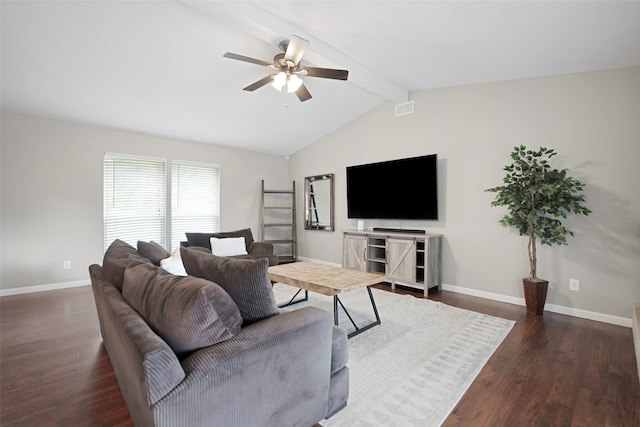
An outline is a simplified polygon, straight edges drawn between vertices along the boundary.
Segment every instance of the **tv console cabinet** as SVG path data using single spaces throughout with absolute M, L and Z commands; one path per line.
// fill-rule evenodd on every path
M 428 290 L 435 287 L 440 288 L 441 284 L 441 259 L 442 235 L 429 233 L 402 233 L 379 231 L 345 231 L 343 241 L 343 267 L 356 270 L 386 275 L 394 290 L 397 283 L 424 290 L 424 295 L 428 295 Z

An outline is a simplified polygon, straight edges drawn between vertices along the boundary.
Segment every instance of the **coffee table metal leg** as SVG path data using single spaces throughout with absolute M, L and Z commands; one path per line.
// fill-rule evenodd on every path
M 286 303 L 278 306 L 279 308 L 283 308 L 291 305 L 306 301 L 308 301 L 308 292 L 309 291 L 305 290 L 304 291 L 305 296 L 304 297 L 294 301 L 294 300 L 299 294 L 303 289 L 299 289 L 293 297 Z
M 334 312 L 338 312 L 336 311 L 335 310 L 335 300 L 341 306 L 348 318 L 352 324 L 356 329 L 357 331 L 358 327 L 355 322 L 346 308 L 343 304 L 341 300 L 339 299 L 337 295 L 335 296 L 334 297 Z
M 375 316 L 378 324 L 380 323 L 380 318 L 371 289 L 371 287 L 367 285 L 367 289 Z
M 371 303 L 376 319 L 376 320 L 362 327 L 358 327 L 346 308 L 340 300 L 337 295 L 334 295 L 333 306 L 334 304 L 334 324 L 337 326 L 339 323 L 339 317 L 338 304 L 341 306 L 347 316 L 356 330 L 348 334 L 348 338 L 355 336 L 373 327 L 381 324 L 380 318 L 370 286 L 367 286 L 367 291 L 368 291 Z

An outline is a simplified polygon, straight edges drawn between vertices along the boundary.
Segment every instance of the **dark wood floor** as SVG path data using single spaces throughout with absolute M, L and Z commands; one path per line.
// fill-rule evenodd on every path
M 454 306 L 515 320 L 516 324 L 443 425 L 446 427 L 461 426 L 640 426 L 640 391 L 630 329 L 547 312 L 541 317 L 527 315 L 523 307 L 443 291 L 432 293 L 429 298 Z M 0 299 L 0 342 L 1 426 L 132 426 L 106 353 L 102 346 L 93 298 L 90 286 L 69 289 L 4 297 Z M 383 289 L 390 289 L 385 285 L 377 285 Z

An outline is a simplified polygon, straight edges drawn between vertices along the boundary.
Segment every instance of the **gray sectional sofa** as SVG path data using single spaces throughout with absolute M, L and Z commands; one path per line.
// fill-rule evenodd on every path
M 281 427 L 294 426 L 309 427 L 346 406 L 349 390 L 348 350 L 345 330 L 333 326 L 331 313 L 311 307 L 281 313 L 276 306 L 267 272 L 268 260 L 232 260 L 187 248 L 180 249 L 188 276 L 175 276 L 158 267 L 160 252 L 144 243 L 140 252 L 125 242 L 116 239 L 105 253 L 102 267 L 94 263 L 89 268 L 104 345 L 108 353 L 127 407 L 136 426 L 213 426 L 234 427 L 268 426 Z M 197 275 L 215 278 L 215 283 Z

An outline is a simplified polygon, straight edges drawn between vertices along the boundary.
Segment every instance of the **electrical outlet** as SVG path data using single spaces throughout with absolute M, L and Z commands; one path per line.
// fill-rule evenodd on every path
M 580 289 L 580 281 L 577 279 L 570 279 L 570 284 L 569 284 L 571 292 L 572 291 L 579 291 Z
M 65 260 L 64 263 L 64 269 L 71 269 L 71 261 L 69 260 Z

